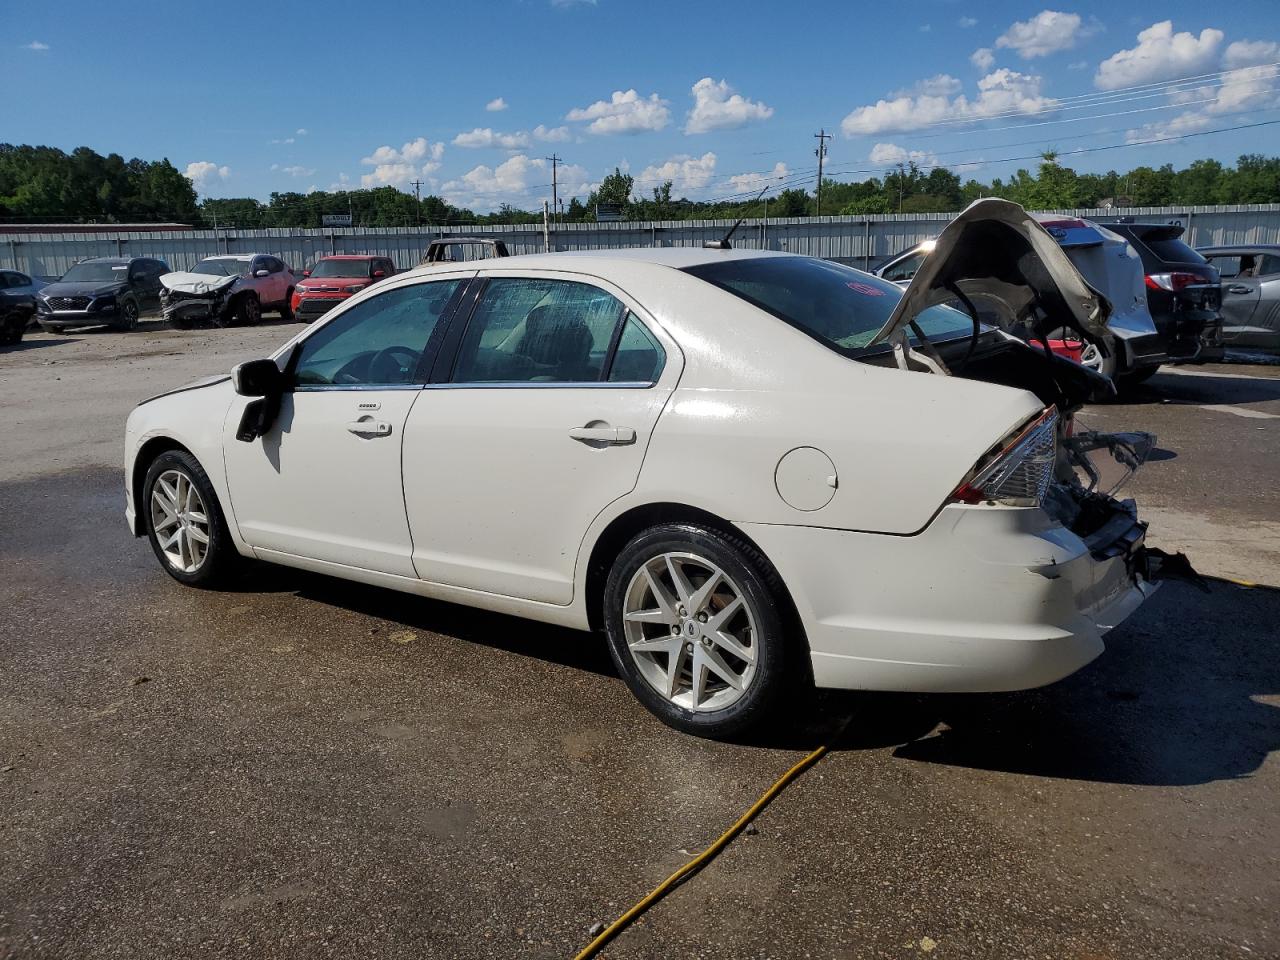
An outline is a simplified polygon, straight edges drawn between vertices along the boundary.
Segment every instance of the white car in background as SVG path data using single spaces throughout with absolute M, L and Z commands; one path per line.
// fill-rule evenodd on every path
M 949 307 L 930 305 L 954 258 L 930 257 L 910 290 L 819 258 L 741 250 L 674 248 L 535 255 L 412 270 L 354 296 L 266 358 L 140 404 L 126 423 L 126 519 L 174 579 L 198 587 L 222 582 L 248 557 L 575 628 L 604 630 L 619 673 L 646 707 L 670 725 L 703 736 L 729 736 L 765 719 L 799 686 L 906 691 L 999 691 L 1045 685 L 1075 671 L 1103 652 L 1103 635 L 1134 611 L 1173 564 L 1143 544 L 1145 529 L 1131 502 L 1114 500 L 1104 466 L 1136 468 L 1152 438 L 1072 431 L 1074 411 L 1111 384 L 1086 368 L 1043 352 Z M 1106 311 L 1053 239 L 1016 205 L 990 199 L 977 203 L 945 230 L 939 246 L 962 251 L 970 234 L 999 235 L 978 275 L 1022 264 L 1025 286 L 1048 307 L 1044 323 L 1093 330 L 1105 324 Z
M 1086 366 L 1122 381 L 1142 379 L 1168 358 L 1162 339 L 1148 309 L 1143 266 L 1139 255 L 1124 238 L 1091 221 L 1054 214 L 1030 214 L 1058 243 L 1085 280 L 1106 299 L 1111 312 L 1104 334 L 1092 340 L 1067 331 L 1047 331 L 1046 338 L 1054 349 L 1073 356 Z M 938 241 L 930 238 L 891 258 L 874 271 L 876 275 L 906 286 L 927 258 L 933 252 Z M 1026 340 L 1031 316 L 1014 316 L 1006 328 Z M 997 306 L 995 315 L 1008 315 L 1008 310 Z M 985 305 L 980 298 L 977 304 L 981 313 Z M 1028 313 L 1035 306 L 1029 302 Z
M 295 280 L 292 269 L 279 258 L 268 254 L 239 254 L 209 257 L 201 260 L 187 271 L 171 272 L 162 277 L 161 304 L 165 321 L 179 327 L 202 321 L 221 326 L 236 322 L 256 324 L 265 310 L 277 310 L 286 321 L 293 319 L 292 302 Z

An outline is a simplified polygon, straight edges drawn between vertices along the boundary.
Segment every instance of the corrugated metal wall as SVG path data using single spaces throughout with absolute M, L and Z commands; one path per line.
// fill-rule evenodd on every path
M 47 277 L 59 276 L 81 259 L 97 256 L 133 255 L 162 258 L 175 269 L 187 268 L 200 258 L 221 253 L 271 252 L 299 270 L 324 254 L 361 253 L 388 255 L 403 269 L 417 264 L 431 238 L 453 235 L 495 236 L 504 240 L 513 253 L 543 252 L 544 244 L 541 226 L 497 226 L 455 227 L 227 230 L 178 233 L 76 234 L 33 234 L 0 236 L 0 265 Z M 858 265 L 875 265 L 916 242 L 937 234 L 953 214 L 923 214 L 750 220 L 744 221 L 732 238 L 737 247 L 779 250 L 841 260 Z M 1140 219 L 1181 222 L 1188 227 L 1188 240 L 1194 246 L 1229 243 L 1280 243 L 1280 204 L 1191 207 L 1129 208 L 1122 210 L 1067 210 L 1055 212 L 1107 221 L 1120 213 Z M 562 224 L 551 234 L 554 249 L 564 250 L 696 245 L 724 236 L 732 220 Z

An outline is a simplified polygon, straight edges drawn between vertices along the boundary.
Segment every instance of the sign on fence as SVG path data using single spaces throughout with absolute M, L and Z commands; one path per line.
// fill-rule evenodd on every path
M 352 215 L 348 214 L 323 214 L 322 219 L 322 227 L 351 227 L 353 220 Z

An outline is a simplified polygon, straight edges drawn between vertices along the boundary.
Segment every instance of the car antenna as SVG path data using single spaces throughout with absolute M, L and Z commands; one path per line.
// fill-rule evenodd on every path
M 704 241 L 703 247 L 709 249 L 732 249 L 730 239 L 736 230 L 746 218 L 745 214 L 739 218 L 729 230 L 724 237 L 719 240 Z M 763 197 L 766 192 L 770 189 L 770 185 L 766 185 L 748 206 L 752 205 Z

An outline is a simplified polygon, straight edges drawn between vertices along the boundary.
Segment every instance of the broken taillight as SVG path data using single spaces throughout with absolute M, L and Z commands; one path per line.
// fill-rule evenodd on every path
M 1199 274 L 1182 271 L 1150 274 L 1145 276 L 1145 284 L 1148 288 L 1162 290 L 1170 292 L 1177 292 L 1190 286 L 1210 284 L 1211 280 Z
M 972 473 L 952 494 L 951 501 L 970 504 L 995 503 L 1013 506 L 1039 506 L 1054 475 L 1057 456 L 1057 435 L 1058 419 L 1056 408 L 1050 407 L 1011 437 L 989 461 L 978 464 Z

